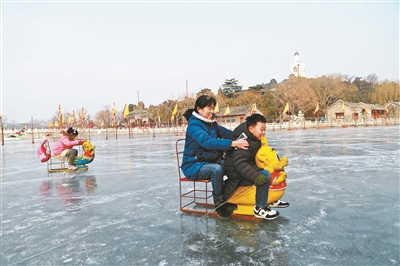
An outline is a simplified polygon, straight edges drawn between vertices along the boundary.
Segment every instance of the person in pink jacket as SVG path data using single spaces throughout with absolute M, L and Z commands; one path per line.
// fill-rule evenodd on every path
M 78 150 L 74 149 L 73 150 L 73 146 L 80 145 L 82 145 L 85 140 L 83 139 L 75 139 L 78 135 L 78 131 L 77 130 L 69 127 L 67 131 L 61 131 L 62 136 L 61 136 L 60 140 L 56 143 L 53 149 L 53 154 L 62 158 L 65 157 L 69 157 L 68 163 L 69 163 L 68 169 L 74 170 L 78 168 L 74 165 L 75 158 L 78 154 Z

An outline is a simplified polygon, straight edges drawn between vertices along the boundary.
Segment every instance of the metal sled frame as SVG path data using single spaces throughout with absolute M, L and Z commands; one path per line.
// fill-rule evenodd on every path
M 215 217 L 219 217 L 218 216 L 214 209 L 215 205 L 213 204 L 212 191 L 212 187 L 211 180 L 197 180 L 193 181 L 185 177 L 182 172 L 180 162 L 182 158 L 184 146 L 183 146 L 185 139 L 178 139 L 176 142 L 176 154 L 178 170 L 179 184 L 180 206 L 180 210 L 185 213 L 204 215 Z M 264 219 L 255 218 L 255 216 L 235 214 L 232 214 L 231 217 L 235 219 L 259 222 Z M 185 192 L 182 190 L 185 189 Z
M 193 181 L 183 176 L 180 166 L 180 160 L 182 159 L 183 151 L 183 144 L 186 139 L 178 139 L 176 142 L 176 155 L 177 161 L 179 182 L 180 200 L 180 209 L 182 212 L 202 215 L 217 216 L 217 214 L 214 210 L 214 206 L 212 196 L 212 186 L 210 180 L 199 180 Z M 183 192 L 183 188 L 189 189 L 185 192 Z

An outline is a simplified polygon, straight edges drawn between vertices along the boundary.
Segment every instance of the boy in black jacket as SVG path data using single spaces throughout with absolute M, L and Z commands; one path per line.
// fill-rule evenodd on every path
M 254 114 L 248 117 L 247 117 L 245 122 L 241 124 L 234 130 L 233 135 L 234 139 L 238 138 L 242 133 L 246 134 L 249 145 L 247 150 L 236 149 L 232 149 L 227 152 L 224 165 L 224 171 L 228 178 L 225 182 L 224 191 L 225 197 L 228 198 L 239 185 L 249 186 L 256 185 L 256 205 L 254 208 L 254 213 L 256 217 L 269 220 L 277 218 L 279 216 L 279 212 L 271 209 L 270 207 L 277 207 L 281 208 L 288 207 L 289 203 L 281 201 L 276 202 L 268 206 L 267 202 L 270 183 L 270 173 L 266 170 L 260 168 L 256 165 L 255 158 L 257 152 L 261 146 L 261 138 L 265 135 L 266 129 L 266 121 L 265 117 L 259 114 Z

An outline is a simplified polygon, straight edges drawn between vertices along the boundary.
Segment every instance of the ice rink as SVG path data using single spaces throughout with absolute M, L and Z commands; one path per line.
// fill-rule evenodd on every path
M 96 156 L 86 172 L 47 173 L 46 163 L 39 162 L 36 152 L 41 140 L 36 139 L 34 145 L 30 139 L 7 139 L 1 149 L 1 265 L 367 265 L 400 265 L 400 215 L 399 207 L 400 153 L 400 135 L 398 126 L 361 127 L 268 131 L 267 136 L 270 146 L 289 158 L 287 188 L 283 200 L 291 202 L 289 208 L 279 210 L 281 216 L 274 220 L 256 223 L 234 220 L 223 221 L 217 218 L 184 214 L 179 211 L 179 196 L 178 173 L 175 152 L 175 141 L 184 137 L 171 134 L 135 135 L 130 140 L 127 135 L 111 136 L 107 141 L 104 136 L 92 136 L 91 141 L 96 147 Z

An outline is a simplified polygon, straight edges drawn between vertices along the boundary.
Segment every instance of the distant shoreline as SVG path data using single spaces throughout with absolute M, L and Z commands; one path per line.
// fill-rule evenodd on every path
M 291 122 L 277 123 L 274 124 L 270 123 L 267 124 L 267 131 L 282 130 L 321 129 L 355 127 L 384 126 L 400 125 L 400 120 L 390 121 L 386 124 L 381 121 L 374 122 L 373 120 L 365 124 L 348 123 L 346 124 L 321 122 L 317 123 L 312 121 L 299 122 L 295 123 Z M 135 127 L 130 130 L 131 136 L 150 134 L 154 135 L 161 134 L 173 134 L 177 136 L 185 136 L 186 132 L 186 124 L 185 126 L 175 127 L 153 128 L 145 127 L 139 128 Z M 78 127 L 80 138 L 89 138 L 92 136 L 105 136 L 114 137 L 120 135 L 129 135 L 129 130 L 126 128 L 121 128 L 116 132 L 115 128 L 110 128 L 106 130 L 105 128 L 81 129 Z M 28 139 L 32 139 L 32 128 L 27 128 L 23 134 L 18 134 L 21 130 L 11 129 L 4 129 L 3 132 L 5 140 Z M 61 129 L 33 128 L 34 135 L 33 138 L 38 139 L 51 138 L 55 139 L 59 138 Z M 237 123 L 225 124 L 221 123 L 220 125 L 232 130 L 238 125 Z

